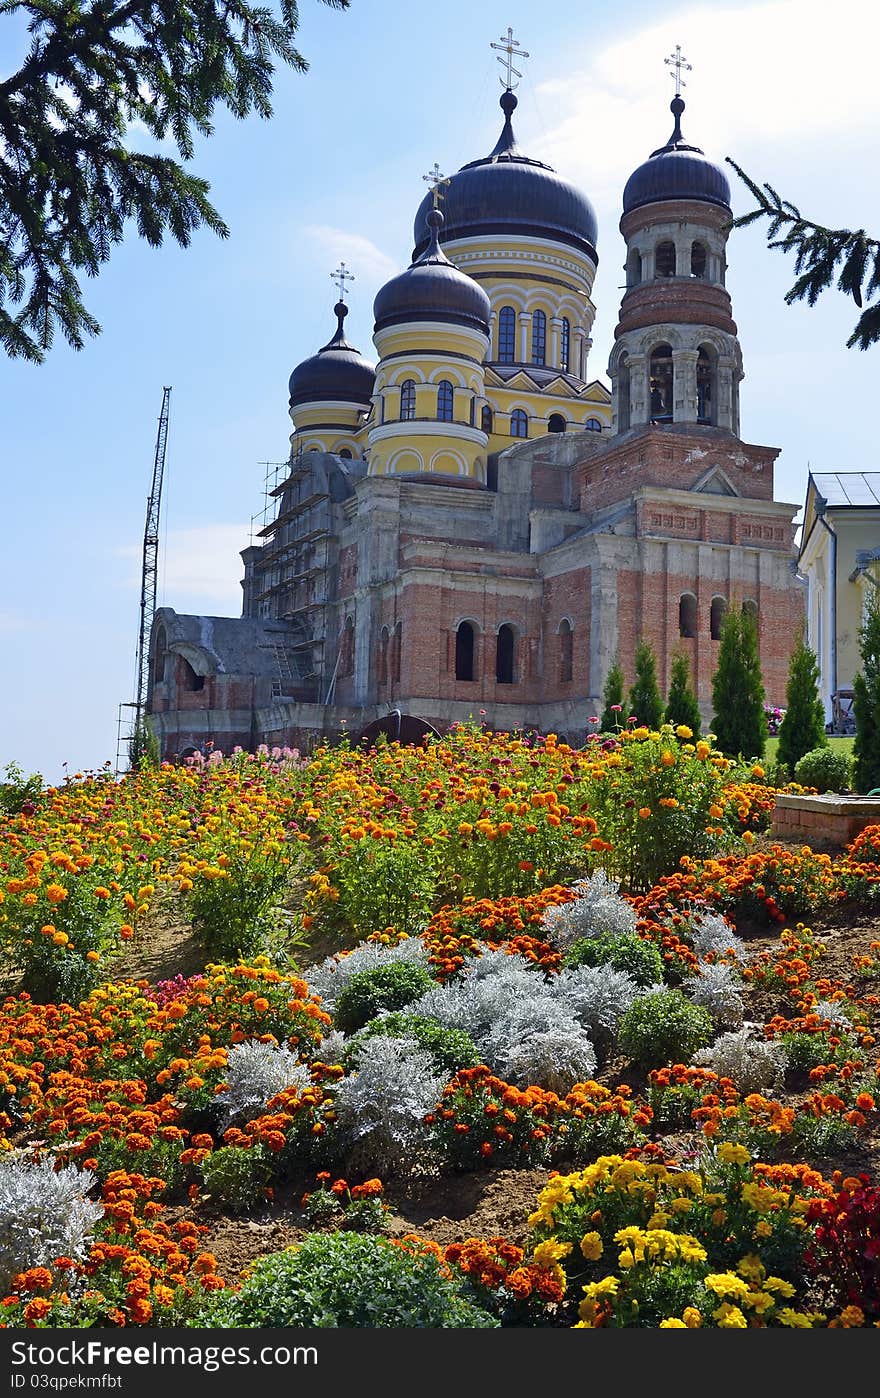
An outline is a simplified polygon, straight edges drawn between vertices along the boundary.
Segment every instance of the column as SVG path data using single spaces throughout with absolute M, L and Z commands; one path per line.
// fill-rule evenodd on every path
M 531 324 L 531 314 L 526 312 L 518 312 L 520 349 L 519 358 L 519 362 L 526 364 L 530 362 L 529 347 L 529 335 Z
M 716 367 L 717 411 L 716 422 L 718 426 L 736 433 L 738 432 L 738 415 L 734 402 L 736 395 L 734 362 L 730 356 L 719 356 Z
M 698 360 L 698 352 L 689 350 L 673 350 L 673 422 L 697 422 L 697 401 L 696 368 Z
M 561 331 L 562 321 L 560 317 L 551 317 L 548 323 L 548 340 L 546 362 L 548 366 L 561 370 Z
M 643 354 L 629 354 L 630 382 L 630 426 L 648 423 L 650 398 L 649 383 L 649 365 L 647 356 Z

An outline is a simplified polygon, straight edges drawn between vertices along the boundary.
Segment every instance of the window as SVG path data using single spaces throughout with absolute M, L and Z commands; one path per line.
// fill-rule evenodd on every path
M 493 415 L 491 407 L 484 405 L 481 414 L 481 430 L 488 435 L 493 432 Z
M 571 328 L 570 322 L 568 318 L 562 318 L 560 334 L 560 367 L 563 373 L 568 373 L 570 366 Z
M 339 456 L 344 459 L 352 459 L 352 454 L 351 450 L 344 446 L 339 452 Z
M 640 252 L 636 249 L 631 249 L 627 261 L 627 287 L 639 285 L 642 279 L 642 260 Z
M 655 253 L 655 277 L 671 277 L 676 275 L 676 252 L 674 243 L 670 241 L 665 241 L 658 244 Z
M 707 274 L 707 250 L 705 244 L 696 240 L 692 245 L 691 254 L 691 274 L 694 278 L 705 279 Z
M 550 415 L 548 422 L 548 432 L 553 433 L 564 433 L 567 425 L 565 417 L 561 414 L 555 413 Z
M 546 315 L 542 310 L 536 310 L 532 316 L 532 335 L 531 358 L 532 363 L 539 366 L 545 365 L 546 357 Z
M 673 371 L 672 348 L 667 344 L 661 344 L 653 350 L 650 357 L 650 422 L 671 422 L 673 418 L 672 396 L 673 392 Z
M 167 644 L 167 635 L 164 626 L 156 628 L 155 637 L 155 644 L 153 662 L 153 683 L 163 683 L 164 675 Z
M 516 318 L 514 309 L 509 306 L 501 307 L 499 314 L 498 343 L 498 362 L 503 363 L 515 363 L 515 344 Z
M 593 432 L 600 432 L 602 429 L 602 425 L 600 420 L 594 417 L 586 419 L 585 426 L 585 430 Z
M 719 640 L 721 636 L 722 623 L 727 610 L 727 602 L 723 597 L 717 596 L 712 599 L 710 614 L 710 635 L 713 640 Z
M 695 596 L 689 592 L 681 595 L 679 606 L 679 635 L 683 638 L 695 638 L 697 633 L 697 601 Z
M 499 628 L 496 646 L 496 680 L 498 684 L 514 684 L 514 666 L 515 634 L 512 626 L 505 624 Z
M 348 617 L 345 623 L 341 640 L 338 675 L 341 677 L 351 676 L 354 672 L 354 624 L 353 617 Z
M 714 411 L 715 387 L 715 358 L 704 346 L 699 348 L 696 372 L 697 388 L 697 419 L 699 423 L 710 424 L 715 421 Z
M 510 422 L 510 435 L 514 437 L 525 438 L 528 436 L 528 417 L 524 410 L 520 409 L 515 409 L 511 415 Z
M 204 687 L 205 677 L 196 673 L 191 664 L 183 657 L 181 657 L 181 676 L 183 688 L 191 692 L 201 691 Z
M 758 626 L 758 603 L 753 599 L 747 599 L 743 602 L 742 609 L 743 617 L 748 617 L 757 632 Z
M 561 683 L 567 683 L 572 680 L 573 666 L 573 634 L 571 624 L 567 619 L 563 619 L 559 627 L 559 679 Z
M 400 420 L 415 420 L 416 398 L 415 382 L 411 379 L 407 379 L 401 386 Z
M 475 677 L 474 657 L 475 653 L 475 633 L 473 625 L 469 622 L 464 621 L 459 624 L 456 633 L 455 656 L 455 680 L 473 681 Z
M 451 422 L 453 418 L 453 408 L 454 404 L 453 387 L 450 381 L 442 380 L 438 385 L 437 408 L 437 418 L 441 421 Z

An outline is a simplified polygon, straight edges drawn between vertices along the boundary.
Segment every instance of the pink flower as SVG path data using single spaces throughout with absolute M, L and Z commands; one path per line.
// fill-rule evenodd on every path
M 610 706 L 612 712 L 619 712 L 623 709 L 621 704 L 614 704 Z

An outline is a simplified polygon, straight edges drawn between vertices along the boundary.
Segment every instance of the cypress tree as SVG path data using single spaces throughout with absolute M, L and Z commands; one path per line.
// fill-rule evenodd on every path
M 624 708 L 624 674 L 616 657 L 608 672 L 603 691 L 603 710 L 600 722 L 600 731 L 610 733 L 625 723 L 626 715 Z M 615 706 L 621 706 L 615 712 Z
M 880 606 L 875 593 L 870 599 L 864 623 L 859 632 L 859 638 L 862 667 L 853 681 L 854 696 L 853 705 L 856 727 L 853 755 L 854 760 L 853 783 L 856 791 L 864 794 L 880 786 Z
M 764 711 L 764 689 L 760 668 L 756 628 L 753 618 L 742 609 L 729 608 L 722 623 L 717 669 L 712 681 L 712 691 L 714 714 L 712 727 L 720 750 L 727 755 L 760 758 L 764 752 L 767 734 L 767 726 Z
M 701 729 L 701 716 L 698 701 L 691 682 L 689 659 L 684 651 L 678 651 L 673 655 L 670 682 L 665 713 L 666 721 L 676 726 L 684 724 L 691 729 L 695 740 L 699 738 Z
M 659 728 L 663 715 L 663 700 L 658 685 L 656 659 L 650 644 L 643 638 L 638 641 L 635 656 L 635 681 L 629 692 L 629 713 L 635 715 L 639 723 L 651 729 Z
M 779 728 L 777 759 L 792 775 L 796 764 L 806 753 L 827 745 L 824 708 L 818 692 L 819 670 L 816 654 L 806 644 L 802 635 L 790 657 L 786 697 L 786 711 Z

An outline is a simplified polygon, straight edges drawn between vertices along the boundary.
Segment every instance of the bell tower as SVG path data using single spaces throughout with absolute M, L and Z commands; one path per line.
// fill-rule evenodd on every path
M 676 93 L 670 106 L 675 126 L 666 144 L 658 149 L 631 175 L 625 187 L 620 230 L 626 242 L 626 286 L 608 369 L 612 384 L 613 431 L 618 434 L 642 425 L 671 423 L 719 428 L 740 436 L 739 384 L 743 376 L 741 352 L 729 294 L 725 287 L 727 226 L 732 216 L 729 184 L 722 169 L 708 160 L 700 149 L 686 142 L 682 133 L 681 68 L 688 68 L 677 47 L 675 55 L 665 61 L 675 67 Z

